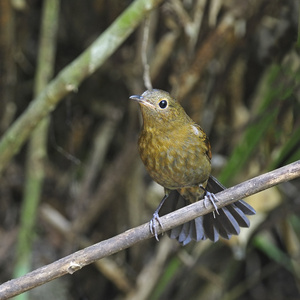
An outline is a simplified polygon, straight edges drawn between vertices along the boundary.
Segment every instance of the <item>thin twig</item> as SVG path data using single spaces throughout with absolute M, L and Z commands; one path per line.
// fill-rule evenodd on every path
M 148 16 L 145 21 L 143 34 L 143 38 L 141 50 L 142 62 L 144 70 L 143 77 L 145 86 L 148 90 L 152 90 L 152 85 L 150 75 L 150 69 L 147 58 L 147 49 L 149 37 L 150 19 L 150 17 Z
M 65 257 L 46 266 L 42 267 L 19 278 L 8 281 L 0 286 L 0 299 L 7 299 L 69 273 L 72 274 L 85 266 L 105 257 L 130 247 L 139 242 L 153 237 L 149 230 L 149 223 L 144 224 L 129 230 L 112 238 L 105 240 Z M 283 182 L 285 182 L 300 177 L 300 159 L 298 161 L 273 171 L 259 176 L 228 189 L 216 194 L 219 201 L 215 204 L 220 208 L 238 200 L 254 194 Z M 214 208 L 212 204 L 203 205 L 203 201 L 199 201 L 162 217 L 161 222 L 165 232 L 179 225 L 189 221 L 199 216 L 212 212 Z M 162 233 L 161 227 L 157 232 Z

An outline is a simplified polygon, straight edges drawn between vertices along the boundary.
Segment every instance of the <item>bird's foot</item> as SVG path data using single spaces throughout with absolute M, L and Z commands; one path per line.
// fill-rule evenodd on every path
M 158 212 L 154 212 L 153 216 L 149 223 L 150 231 L 155 237 L 157 241 L 159 241 L 157 229 L 157 224 L 158 223 L 159 226 L 163 229 L 163 228 Z M 157 223 L 155 222 L 157 221 Z
M 215 214 L 216 212 L 219 216 L 219 212 L 218 209 L 216 205 L 216 202 L 218 202 L 218 198 L 214 195 L 216 194 L 210 193 L 212 192 L 205 191 L 204 204 L 205 208 L 207 208 L 206 201 L 208 201 L 212 204 L 215 209 L 215 211 L 213 211 L 213 215 L 215 219 L 216 215 Z

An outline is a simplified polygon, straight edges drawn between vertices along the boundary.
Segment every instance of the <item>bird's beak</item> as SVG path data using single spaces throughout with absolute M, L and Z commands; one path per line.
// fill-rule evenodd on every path
M 129 97 L 130 99 L 138 101 L 138 102 L 143 101 L 143 97 L 139 95 L 133 95 Z
M 149 102 L 141 95 L 133 95 L 129 97 L 131 99 L 137 101 L 141 104 L 145 106 L 147 106 L 153 108 L 154 108 L 154 105 Z

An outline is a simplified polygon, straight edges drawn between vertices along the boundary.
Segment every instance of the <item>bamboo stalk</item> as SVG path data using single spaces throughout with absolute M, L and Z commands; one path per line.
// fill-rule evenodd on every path
M 32 248 L 32 242 L 34 235 L 34 229 L 37 211 L 41 194 L 42 187 L 44 179 L 44 163 L 46 156 L 47 135 L 49 119 L 46 116 L 34 131 L 30 140 L 27 154 L 26 169 L 25 186 L 24 197 L 21 210 L 21 218 L 16 253 L 16 262 L 14 270 L 14 276 L 20 276 L 29 272 L 31 268 Z M 46 0 L 43 7 L 42 20 L 38 59 L 37 67 L 34 86 L 34 94 L 38 95 L 43 89 L 53 75 L 56 45 L 56 40 L 60 0 Z M 27 299 L 27 296 L 23 295 L 22 299 Z
M 29 136 L 42 119 L 50 113 L 65 96 L 71 92 L 77 91 L 79 86 L 84 79 L 95 72 L 106 60 L 126 39 L 134 30 L 150 11 L 154 9 L 163 0 L 136 0 L 121 14 L 109 28 L 105 31 L 76 59 L 61 71 L 31 103 L 21 116 L 14 122 L 4 135 L 0 141 L 0 174 L 12 158 L 20 149 Z

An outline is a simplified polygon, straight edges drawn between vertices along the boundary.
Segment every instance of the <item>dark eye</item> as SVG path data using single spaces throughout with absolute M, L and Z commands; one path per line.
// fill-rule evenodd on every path
M 161 100 L 159 103 L 159 107 L 163 109 L 166 108 L 168 104 L 167 100 Z

